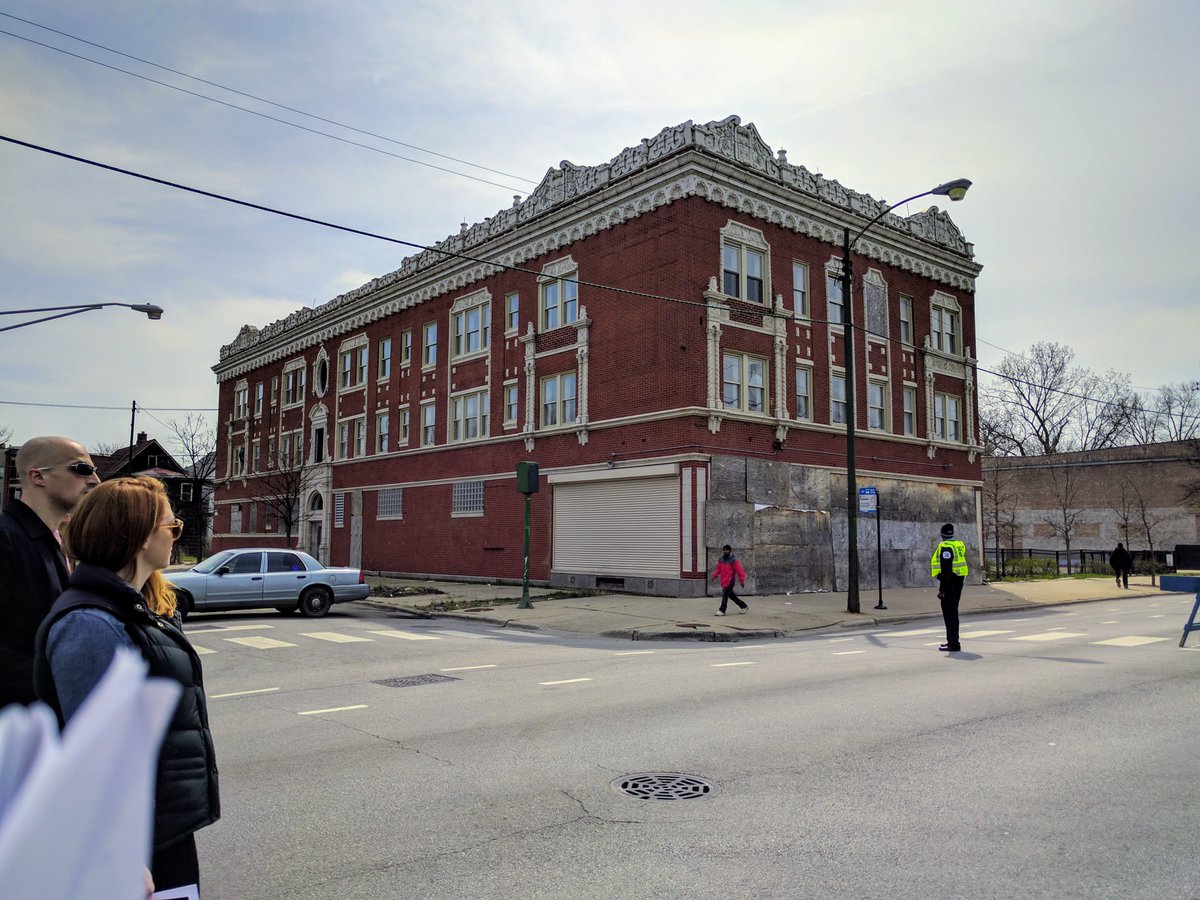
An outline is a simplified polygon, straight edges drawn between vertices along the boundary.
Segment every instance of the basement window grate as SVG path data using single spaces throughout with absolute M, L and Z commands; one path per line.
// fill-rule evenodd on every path
M 696 776 L 678 773 L 641 773 L 622 777 L 612 782 L 612 787 L 621 792 L 636 799 L 668 801 L 698 799 L 710 796 L 716 793 L 716 785 Z
M 462 679 L 435 674 L 428 674 L 424 675 L 403 677 L 378 680 L 373 683 L 388 687 L 394 687 L 398 688 L 457 681 Z

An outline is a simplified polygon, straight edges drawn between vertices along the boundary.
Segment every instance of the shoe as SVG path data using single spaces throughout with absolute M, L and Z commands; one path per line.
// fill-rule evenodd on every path
M 941 644 L 938 649 L 944 652 L 961 652 L 961 645 Z
M 717 616 L 724 616 L 727 614 L 723 611 L 719 611 L 714 614 Z
M 739 610 L 739 614 L 745 614 L 748 610 L 748 605 L 743 607 Z

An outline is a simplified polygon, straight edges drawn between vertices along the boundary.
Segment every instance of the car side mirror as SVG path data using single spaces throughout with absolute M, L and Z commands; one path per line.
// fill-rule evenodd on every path
M 227 566 L 222 566 L 217 569 L 214 574 L 221 576 L 230 573 L 230 567 L 226 565 Z

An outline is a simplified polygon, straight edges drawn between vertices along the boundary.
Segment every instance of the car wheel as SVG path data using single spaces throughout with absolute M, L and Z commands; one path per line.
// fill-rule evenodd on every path
M 290 606 L 276 606 L 275 610 L 284 615 L 288 615 L 293 614 L 297 611 L 298 607 L 289 605 Z
M 315 618 L 324 616 L 329 610 L 332 604 L 332 597 L 327 588 L 310 588 L 301 595 L 299 607 L 301 611 L 306 617 Z
M 186 621 L 187 617 L 191 613 L 193 605 L 193 600 L 190 594 L 185 591 L 176 590 L 176 604 L 182 620 Z

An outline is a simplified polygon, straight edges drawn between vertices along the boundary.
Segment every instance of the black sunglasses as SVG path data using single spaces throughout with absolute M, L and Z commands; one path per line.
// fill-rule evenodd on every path
M 88 463 L 79 461 L 68 464 L 64 464 L 59 466 L 38 467 L 38 471 L 45 471 L 56 468 L 66 468 L 78 476 L 83 477 L 89 477 L 96 472 L 96 467 Z

